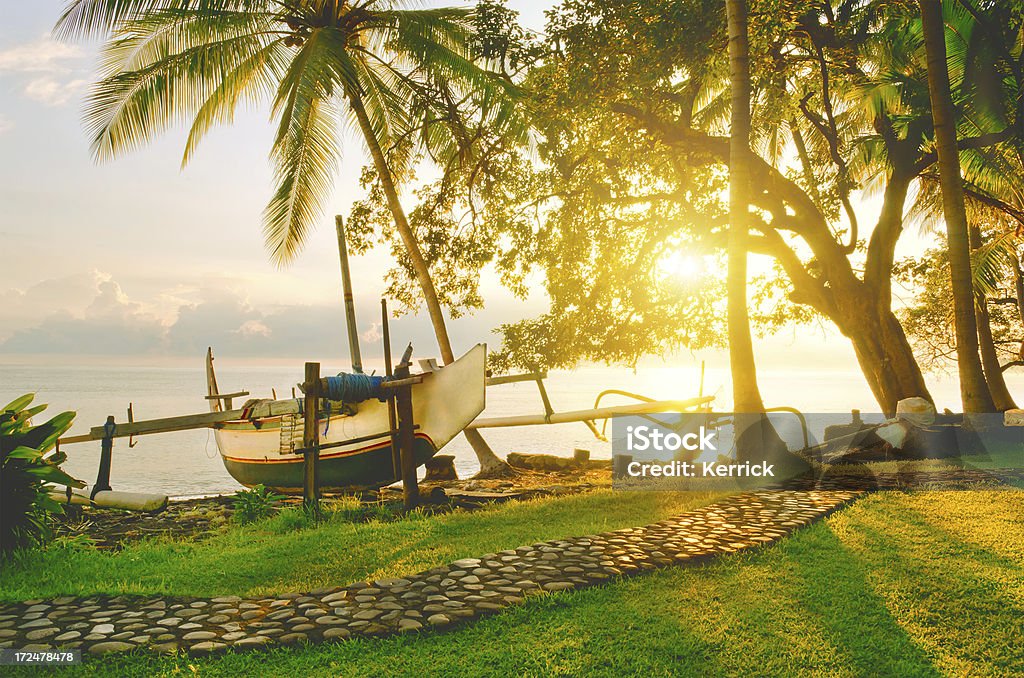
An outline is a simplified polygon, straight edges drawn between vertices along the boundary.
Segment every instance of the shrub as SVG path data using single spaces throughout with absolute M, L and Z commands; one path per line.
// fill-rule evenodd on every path
M 234 519 L 241 524 L 246 524 L 267 518 L 272 515 L 277 504 L 284 496 L 270 491 L 261 484 L 247 490 L 237 491 L 234 502 Z
M 50 536 L 50 514 L 64 512 L 61 504 L 50 497 L 48 492 L 52 485 L 82 488 L 85 484 L 62 471 L 59 466 L 67 457 L 61 452 L 52 452 L 59 437 L 69 429 L 75 417 L 75 412 L 65 412 L 36 427 L 32 425 L 31 418 L 47 409 L 45 405 L 30 407 L 35 394 L 28 394 L 13 401 L 0 410 L 0 554 L 8 554 L 15 550 L 39 544 Z

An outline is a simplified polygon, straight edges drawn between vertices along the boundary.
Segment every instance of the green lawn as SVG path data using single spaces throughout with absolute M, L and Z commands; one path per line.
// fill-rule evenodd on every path
M 472 512 L 461 511 L 433 516 L 420 516 L 393 522 L 350 523 L 334 519 L 315 529 L 287 529 L 288 518 L 296 515 L 294 511 L 262 523 L 234 529 L 200 542 L 162 540 L 133 545 L 118 553 L 56 549 L 30 553 L 14 563 L 5 563 L 0 578 L 0 601 L 102 593 L 209 596 L 226 595 L 258 596 L 267 594 L 310 590 L 363 580 L 411 574 L 459 559 L 555 538 L 588 534 L 654 522 L 707 503 L 719 495 L 704 493 L 681 494 L 660 492 L 625 493 L 606 490 L 586 494 L 498 505 Z
M 672 568 L 599 588 L 541 598 L 454 631 L 203 659 L 168 658 L 145 655 L 108 657 L 75 670 L 60 669 L 59 675 L 183 675 L 360 676 L 364 675 L 455 676 L 514 675 L 769 675 L 886 676 L 980 675 L 1003 676 L 1024 673 L 1021 620 L 1024 616 L 1024 493 L 1013 489 L 875 494 L 768 549 L 731 556 L 697 568 Z M 540 509 L 532 506 L 503 509 L 517 512 Z

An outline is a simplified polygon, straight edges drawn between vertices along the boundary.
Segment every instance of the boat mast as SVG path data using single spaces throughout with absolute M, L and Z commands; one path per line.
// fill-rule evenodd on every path
M 344 298 L 344 303 L 349 344 L 353 372 L 362 374 L 362 367 L 353 296 L 343 218 L 340 214 L 335 216 Z

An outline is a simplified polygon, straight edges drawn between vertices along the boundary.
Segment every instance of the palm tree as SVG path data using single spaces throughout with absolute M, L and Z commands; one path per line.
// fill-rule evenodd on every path
M 975 295 L 972 283 L 969 234 L 956 137 L 956 121 L 949 78 L 945 40 L 945 29 L 941 0 L 919 0 L 925 49 L 927 57 L 928 84 L 943 202 L 954 305 L 954 321 L 962 403 L 965 413 L 993 412 L 995 408 L 985 377 L 979 354 L 978 330 L 975 311 Z
M 367 146 L 411 267 L 420 286 L 444 363 L 455 358 L 430 270 L 400 202 L 398 186 L 409 170 L 416 140 L 436 150 L 458 149 L 460 118 L 456 103 L 474 94 L 493 103 L 507 92 L 507 84 L 472 61 L 472 13 L 463 9 L 408 9 L 398 0 L 75 0 L 65 8 L 56 29 L 60 38 L 99 37 L 107 40 L 101 59 L 101 76 L 89 95 L 85 118 L 95 157 L 102 161 L 136 148 L 179 121 L 192 120 L 182 164 L 187 163 L 200 140 L 215 124 L 229 122 L 239 105 L 270 100 L 277 127 L 271 154 L 276 171 L 276 190 L 264 212 L 264 234 L 273 259 L 281 265 L 293 258 L 324 210 L 341 157 L 341 137 L 345 124 L 355 125 Z M 485 474 L 508 470 L 475 431 L 467 433 Z M 508 112 L 506 107 L 494 106 L 496 117 Z
M 747 27 L 747 9 L 745 0 L 727 0 L 728 36 L 731 94 L 731 132 L 729 156 L 730 225 L 728 235 L 728 263 L 727 296 L 728 333 L 735 411 L 747 413 L 763 412 L 764 406 L 757 382 L 747 302 L 747 273 L 749 216 L 750 151 L 749 144 L 751 125 L 750 103 L 751 89 Z
M 802 462 L 790 454 L 766 415 L 757 380 L 747 301 L 747 274 L 751 163 L 750 158 L 751 106 L 751 83 L 746 0 L 726 0 L 731 97 L 731 114 L 729 156 L 729 226 L 727 250 L 727 327 L 734 401 L 734 423 L 737 459 L 773 459 L 782 474 L 795 474 L 804 469 Z

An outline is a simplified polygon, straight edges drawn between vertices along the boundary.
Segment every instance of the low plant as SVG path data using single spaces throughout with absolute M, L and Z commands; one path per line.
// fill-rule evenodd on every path
M 83 533 L 76 533 L 74 534 L 63 534 L 56 537 L 47 545 L 48 550 L 58 549 L 70 551 L 78 551 L 95 550 L 99 541 Z
M 349 523 L 390 522 L 407 519 L 414 520 L 453 510 L 450 504 L 432 505 L 421 506 L 406 512 L 399 502 L 381 500 L 364 502 L 357 496 L 349 495 L 322 501 L 321 505 L 324 513 L 328 520 Z
M 283 495 L 272 492 L 261 484 L 250 489 L 238 491 L 235 496 L 233 518 L 241 524 L 247 524 L 270 517 L 274 512 L 279 501 L 285 499 Z
M 66 455 L 55 449 L 58 438 L 70 428 L 75 416 L 75 412 L 64 412 L 39 425 L 32 425 L 32 418 L 45 410 L 46 404 L 31 407 L 35 394 L 27 394 L 9 403 L 0 410 L 0 555 L 6 555 L 16 550 L 42 543 L 51 535 L 51 516 L 63 512 L 62 504 L 49 496 L 49 490 L 54 486 L 82 488 L 85 484 L 62 471 L 59 465 L 65 461 Z
M 334 520 L 342 522 L 360 522 L 364 512 L 363 503 L 358 496 L 350 495 L 342 496 L 322 501 L 321 505 L 324 515 L 330 520 Z
M 275 517 L 267 523 L 271 531 L 281 534 L 298 531 L 311 526 L 316 522 L 311 513 L 304 508 L 297 507 L 282 509 Z

